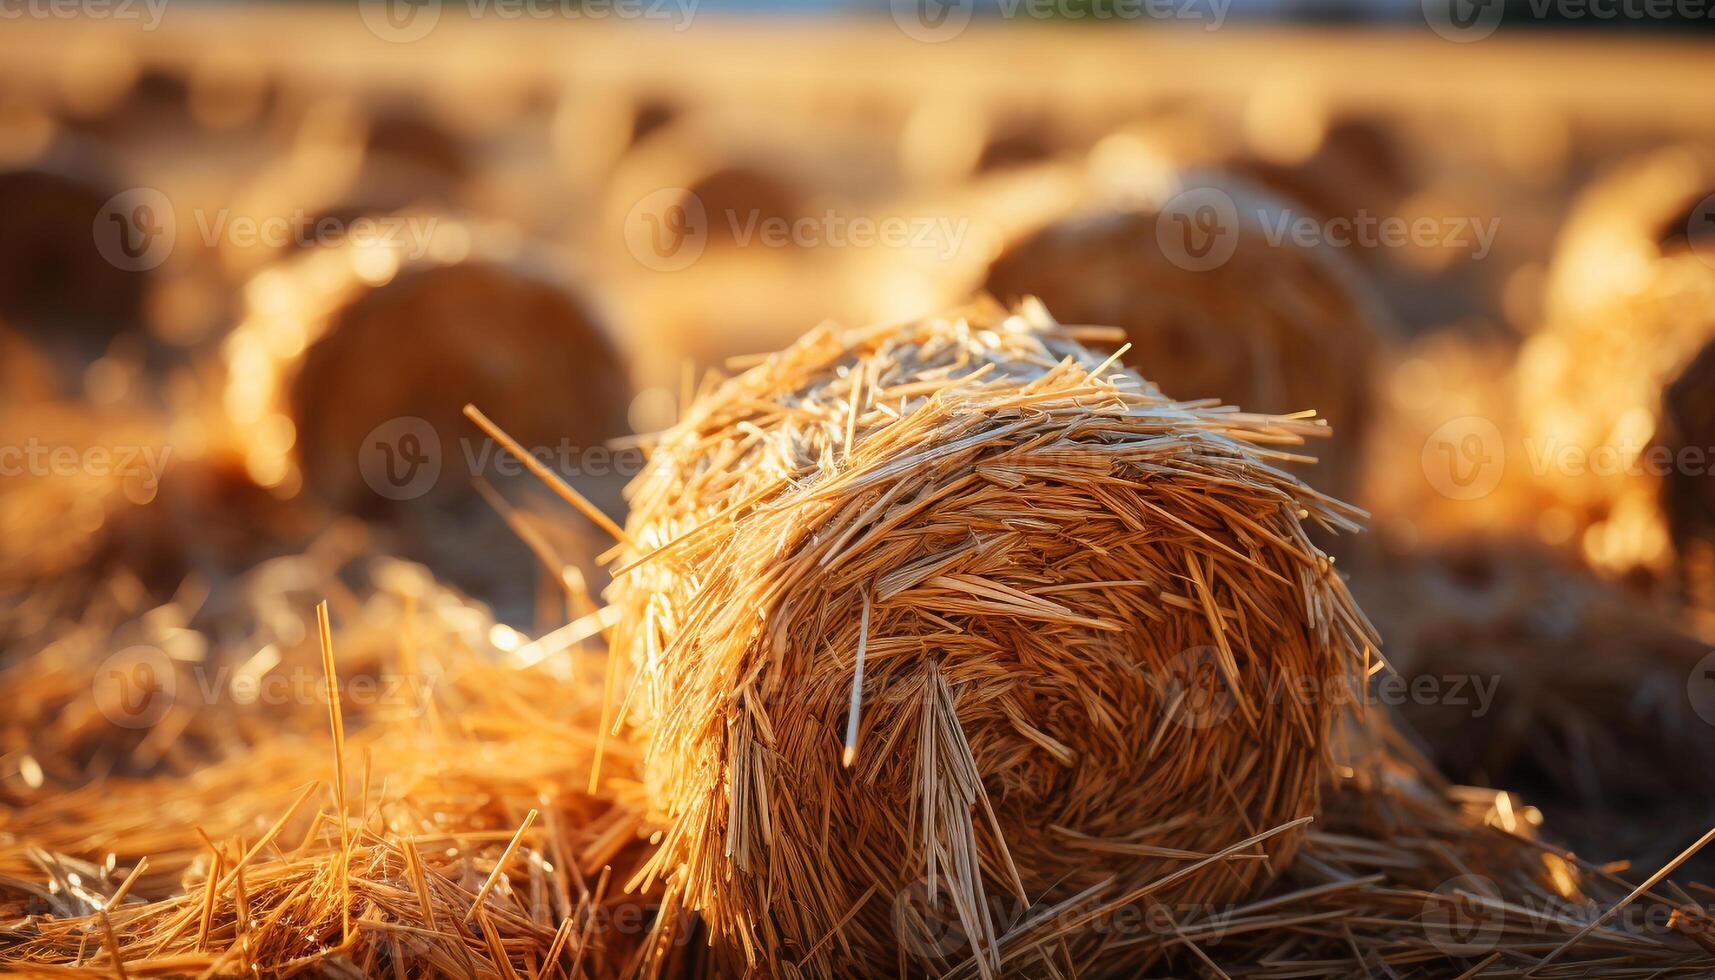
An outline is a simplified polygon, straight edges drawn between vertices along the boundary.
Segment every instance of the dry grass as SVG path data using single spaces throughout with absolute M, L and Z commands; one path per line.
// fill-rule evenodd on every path
M 7 806 L 0 836 L 0 962 L 35 972 L 150 975 L 616 976 L 659 935 L 654 901 L 621 893 L 617 885 L 640 862 L 643 809 L 627 746 L 608 746 L 601 786 L 587 787 L 598 740 L 600 658 L 564 647 L 518 646 L 481 608 L 436 585 L 416 566 L 323 553 L 266 565 L 211 603 L 231 602 L 211 635 L 169 626 L 178 642 L 157 650 L 177 679 L 154 689 L 170 708 L 117 719 L 102 694 L 104 645 L 70 643 L 12 663 L 0 680 L 7 704 L 57 702 L 61 723 L 19 719 L 8 753 Z M 105 775 L 110 753 L 88 750 L 88 733 L 130 721 L 161 762 L 140 776 Z M 321 633 L 309 614 L 308 592 L 332 597 L 334 631 Z M 189 622 L 198 610 L 162 606 L 141 620 Z M 131 765 L 147 753 L 122 746 Z M 80 675 L 81 691 L 59 679 Z

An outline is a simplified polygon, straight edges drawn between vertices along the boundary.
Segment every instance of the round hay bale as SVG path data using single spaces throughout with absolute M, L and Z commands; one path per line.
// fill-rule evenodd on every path
M 1014 241 L 989 267 L 983 288 L 1006 303 L 1034 295 L 1066 322 L 1111 324 L 1123 328 L 1131 348 L 1126 362 L 1162 384 L 1171 396 L 1190 399 L 1215 398 L 1256 411 L 1286 413 L 1314 409 L 1333 426 L 1336 439 L 1324 452 L 1317 484 L 1341 496 L 1352 492 L 1372 397 L 1372 380 L 1381 350 L 1379 305 L 1365 294 L 1355 271 L 1332 247 L 1302 245 L 1288 236 L 1275 241 L 1275 219 L 1292 211 L 1242 182 L 1213 173 L 1183 174 L 1179 193 L 1165 202 L 1074 212 Z M 1213 217 L 1207 228 L 1198 225 L 1206 214 Z
M 1638 866 L 1658 867 L 1701 830 L 1715 795 L 1715 744 L 1709 739 L 1708 686 L 1699 672 L 1709 647 L 1683 626 L 1683 610 L 1593 576 L 1574 556 L 1515 535 L 1495 534 L 1452 539 L 1427 548 L 1374 549 L 1373 562 L 1352 574 L 1357 597 L 1388 641 L 1388 658 L 1406 683 L 1436 694 L 1399 699 L 1399 714 L 1433 755 L 1440 771 L 1455 782 L 1508 787 L 1544 810 L 1559 839 L 1590 861 L 1634 860 Z
M 470 179 L 479 170 L 475 152 L 464 139 L 432 114 L 410 104 L 407 97 L 377 99 L 368 105 L 348 98 L 332 98 L 312 107 L 299 122 L 292 151 L 297 154 L 346 153 L 358 156 L 366 164 L 379 163 L 398 169 L 419 171 L 425 180 L 436 180 L 453 189 Z
M 1159 943 L 1109 947 L 1085 919 L 1144 899 L 1224 902 L 1253 894 L 1283 868 L 1316 806 L 1332 706 L 1327 694 L 1362 669 L 1373 639 L 1327 559 L 1307 537 L 1307 521 L 1350 529 L 1349 511 L 1278 469 L 1275 444 L 1319 430 L 1306 421 L 1183 406 L 1080 345 L 1035 303 L 1011 315 L 990 303 L 946 317 L 848 332 L 824 326 L 699 400 L 664 436 L 633 494 L 627 542 L 608 597 L 621 613 L 615 641 L 639 672 L 631 700 L 648 747 L 647 785 L 665 830 L 653 865 L 706 920 L 724 964 L 777 976 L 879 975 L 910 967 L 937 973 L 974 955 L 1007 974 L 1030 967 L 1038 928 L 1050 928 L 1080 966 L 1103 973 L 1160 957 Z M 1318 697 L 1271 699 L 1280 684 L 1311 685 Z
M 359 231 L 357 221 L 405 211 L 441 212 L 459 208 L 459 196 L 443 181 L 425 169 L 385 157 L 365 156 L 326 147 L 284 157 L 265 168 L 243 188 L 234 204 L 234 212 L 255 215 L 268 233 L 251 237 L 225 236 L 219 244 L 220 263 L 227 275 L 241 281 L 268 264 L 298 251 L 330 245 Z
M 581 79 L 568 84 L 555 110 L 550 125 L 550 136 L 555 163 L 575 180 L 591 186 L 609 178 L 626 154 L 659 131 L 669 131 L 685 110 L 680 101 L 662 92 L 639 90 L 616 97 L 609 86 Z
M 104 217 L 121 221 L 133 217 L 118 210 L 123 183 L 99 162 L 103 155 L 98 147 L 68 136 L 28 161 L 0 169 L 0 256 L 0 316 L 44 345 L 75 360 L 93 360 L 118 336 L 140 330 L 144 321 L 144 302 L 150 276 L 147 253 L 135 264 L 127 262 L 130 253 L 105 255 L 97 235 Z M 139 220 L 157 221 L 157 217 L 145 213 Z M 146 250 L 151 241 L 144 237 L 140 242 Z
M 603 189 L 603 220 L 589 227 L 606 231 L 594 249 L 607 258 L 627 308 L 627 319 L 642 326 L 656 355 L 640 367 L 653 385 L 676 390 L 687 362 L 698 372 L 723 367 L 728 358 L 779 349 L 798 335 L 804 323 L 852 311 L 851 286 L 844 273 L 855 247 L 843 247 L 843 236 L 886 178 L 874 159 L 876 150 L 845 129 L 807 139 L 774 122 L 743 114 L 697 113 L 680 118 L 631 149 Z
M 192 128 L 190 79 L 184 65 L 140 60 L 133 52 L 127 52 L 112 64 L 102 66 L 100 73 L 109 77 L 102 81 L 83 78 L 68 82 L 68 120 L 73 126 L 122 144 L 157 138 L 164 133 L 185 136 Z
M 1363 214 L 1384 216 L 1396 213 L 1399 202 L 1420 182 L 1410 155 L 1395 128 L 1382 118 L 1351 114 L 1341 116 L 1318 131 L 1311 150 L 1303 159 L 1285 160 L 1271 157 L 1254 146 L 1252 154 L 1234 157 L 1227 166 L 1288 200 L 1299 202 L 1323 218 L 1355 218 Z M 1369 258 L 1372 249 L 1357 249 L 1357 255 Z
M 294 489 L 300 484 L 334 507 L 369 512 L 430 493 L 440 499 L 470 495 L 472 481 L 451 471 L 466 464 L 458 440 L 471 432 L 458 410 L 469 401 L 494 411 L 527 447 L 594 447 L 625 433 L 630 387 L 623 358 L 587 298 L 545 271 L 469 245 L 470 230 L 449 218 L 432 225 L 433 231 L 432 243 L 358 244 L 313 250 L 263 272 L 246 287 L 248 311 L 222 348 L 228 376 L 224 403 L 253 477 L 265 485 Z M 449 472 L 417 492 L 411 487 L 376 488 L 388 460 L 364 460 L 369 438 L 378 433 L 382 443 Z M 398 476 L 414 470 L 404 458 L 394 460 Z
M 1660 152 L 1622 168 L 1584 192 L 1569 219 L 1548 278 L 1547 325 L 1529 339 L 1520 356 L 1519 404 L 1527 435 L 1547 452 L 1544 486 L 1578 529 L 1584 555 L 1596 568 L 1616 574 L 1636 569 L 1679 577 L 1691 588 L 1700 606 L 1715 608 L 1715 498 L 1710 491 L 1710 454 L 1715 451 L 1715 415 L 1708 403 L 1715 367 L 1715 205 L 1715 154 L 1683 147 Z
M 606 211 L 611 228 L 624 228 L 642 202 L 671 197 L 648 205 L 652 212 L 685 211 L 686 235 L 695 236 L 697 247 L 720 253 L 743 248 L 749 236 L 766 222 L 795 222 L 811 214 L 816 205 L 815 189 L 836 178 L 813 153 L 794 146 L 786 133 L 753 121 L 713 115 L 693 115 L 658 130 L 650 139 L 631 147 L 608 188 Z M 759 254 L 784 254 L 797 250 L 756 248 L 748 250 Z
M 911 182 L 945 191 L 961 184 L 985 182 L 1005 173 L 1036 169 L 1057 159 L 1073 157 L 1083 153 L 1124 114 L 1110 102 L 1052 104 L 1016 93 L 986 97 L 956 90 L 929 90 L 914 97 L 899 124 L 897 143 L 899 170 Z

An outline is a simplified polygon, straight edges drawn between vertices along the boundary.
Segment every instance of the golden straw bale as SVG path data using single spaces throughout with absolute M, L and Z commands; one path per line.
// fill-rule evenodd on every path
M 1278 469 L 1288 446 L 1323 430 L 1313 422 L 1182 404 L 1080 345 L 1035 303 L 1014 314 L 990 304 L 905 325 L 844 331 L 826 326 L 702 397 L 663 439 L 633 494 L 626 546 L 609 595 L 621 618 L 614 637 L 640 676 L 630 699 L 648 743 L 647 785 L 666 830 L 645 880 L 663 876 L 706 921 L 727 967 L 755 964 L 779 976 L 894 972 L 905 954 L 921 969 L 944 968 L 949 949 L 926 941 L 914 896 L 952 910 L 985 975 L 1025 968 L 1041 955 L 992 914 L 991 899 L 1048 906 L 1171 895 L 1190 901 L 1231 901 L 1262 889 L 1297 849 L 1324 771 L 1332 698 L 1315 697 L 1272 711 L 1266 693 L 1276 683 L 1342 688 L 1368 661 L 1375 640 L 1328 561 L 1306 536 L 1309 523 L 1349 530 L 1351 511 Z M 1061 937 L 1076 962 L 1107 970 L 1160 955 L 1148 944 L 1106 950 L 1091 930 L 1071 928 Z M 1228 713 L 1243 722 L 1209 730 Z
M 509 419 L 526 447 L 592 447 L 626 432 L 631 385 L 618 346 L 587 297 L 549 271 L 485 248 L 477 232 L 449 217 L 398 215 L 413 222 L 410 233 L 395 241 L 358 242 L 312 250 L 261 273 L 246 287 L 247 314 L 222 345 L 227 374 L 224 407 L 252 475 L 262 485 L 294 490 L 301 486 L 336 506 L 372 509 L 385 502 L 363 463 L 366 438 L 390 423 L 409 432 L 382 431 L 387 450 L 433 455 L 435 439 L 446 470 L 465 463 L 457 440 L 471 431 L 457 412 L 466 401 L 492 405 Z M 467 475 L 451 475 L 434 483 L 441 495 L 470 495 Z M 401 485 L 394 500 L 412 490 Z

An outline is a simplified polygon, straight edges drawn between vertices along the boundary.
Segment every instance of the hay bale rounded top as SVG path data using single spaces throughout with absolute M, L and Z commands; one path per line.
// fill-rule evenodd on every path
M 1350 529 L 1349 511 L 1275 466 L 1311 423 L 1180 404 L 1085 347 L 1034 303 L 1013 314 L 989 303 L 946 318 L 848 331 L 825 326 L 694 402 L 633 488 L 626 546 L 609 597 L 622 612 L 616 638 L 640 674 L 630 700 L 648 748 L 647 783 L 666 830 L 653 865 L 709 923 L 719 953 L 733 969 L 763 963 L 772 976 L 894 972 L 902 949 L 921 969 L 1021 967 L 1050 928 L 1082 962 L 1136 964 L 1162 954 L 1152 942 L 1107 949 L 1083 915 L 1171 894 L 1187 901 L 1225 901 L 1255 892 L 1283 867 L 1315 809 L 1334 694 L 1369 655 L 1371 631 L 1305 530 L 1307 520 Z M 1062 902 L 1077 915 L 1021 924 L 992 904 L 1040 909 Z

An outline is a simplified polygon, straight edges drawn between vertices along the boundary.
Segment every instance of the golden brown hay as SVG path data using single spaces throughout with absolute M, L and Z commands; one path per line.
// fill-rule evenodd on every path
M 101 104 L 89 106 L 90 112 L 79 111 L 79 106 L 72 106 L 71 121 L 79 128 L 119 142 L 140 141 L 159 137 L 163 132 L 182 133 L 191 125 L 191 89 L 189 79 L 182 66 L 154 60 L 138 62 L 135 52 L 125 56 L 124 76 L 111 79 L 112 89 Z
M 550 134 L 554 158 L 559 170 L 581 183 L 594 185 L 610 177 L 623 157 L 647 138 L 672 126 L 685 109 L 680 101 L 664 93 L 644 89 L 616 94 L 611 84 L 603 84 L 593 79 L 574 79 L 561 94 L 551 122 Z
M 1711 449 L 1715 449 L 1715 424 L 1707 405 L 1715 337 L 1715 248 L 1711 241 L 1709 194 L 1715 193 L 1715 166 L 1707 152 L 1680 147 L 1635 162 L 1588 189 L 1568 219 L 1550 276 L 1547 325 L 1528 342 L 1521 356 L 1519 386 L 1521 413 L 1545 487 L 1578 534 L 1583 554 L 1594 567 L 1613 574 L 1640 568 L 1658 573 L 1678 571 L 1703 607 L 1715 606 L 1715 535 L 1708 498 Z
M 674 946 L 652 900 L 622 894 L 616 884 L 640 862 L 640 791 L 630 748 L 609 743 L 597 789 L 590 775 L 600 738 L 599 660 L 579 651 L 570 633 L 521 645 L 480 608 L 432 582 L 421 568 L 379 559 L 348 565 L 326 553 L 270 565 L 209 600 L 248 608 L 215 610 L 218 629 L 251 626 L 231 643 L 184 626 L 199 615 L 194 603 L 162 606 L 90 646 L 58 644 L 11 664 L 0 680 L 6 703 L 62 702 L 61 680 L 72 694 L 53 721 L 9 724 L 8 775 L 0 784 L 0 961 L 13 968 L 130 975 L 518 975 L 615 977 L 653 941 Z M 176 750 L 199 762 L 187 776 L 163 768 L 147 780 L 106 774 L 99 765 L 65 768 L 80 752 L 70 740 L 106 728 L 143 737 L 125 758 Z M 103 696 L 117 673 L 137 681 L 145 665 L 177 675 L 125 700 Z M 171 641 L 146 653 L 120 651 L 101 662 L 108 648 L 164 626 Z M 336 630 L 329 648 L 304 596 L 330 594 Z
M 1373 367 L 1380 353 L 1381 314 L 1363 291 L 1350 264 L 1328 246 L 1305 246 L 1290 238 L 1274 241 L 1276 220 L 1292 218 L 1292 210 L 1239 181 L 1213 173 L 1183 174 L 1178 195 L 1166 202 L 1072 214 L 1012 243 L 989 269 L 983 288 L 1005 302 L 1037 296 L 1065 322 L 1122 326 L 1132 347 L 1126 361 L 1181 398 L 1215 398 L 1256 411 L 1283 413 L 1315 408 L 1340 435 L 1322 461 L 1327 475 L 1312 478 L 1329 491 L 1348 495 L 1354 487 L 1357 452 L 1365 437 Z
M 816 188 L 832 185 L 851 175 L 825 169 L 833 161 L 820 159 L 800 141 L 787 140 L 777 127 L 740 116 L 699 114 L 684 117 L 631 149 L 624 166 L 614 173 L 607 192 L 607 228 L 624 228 L 633 211 L 653 195 L 673 198 L 649 210 L 665 213 L 674 206 L 692 209 L 689 219 L 694 227 L 700 223 L 706 244 L 717 251 L 731 247 L 752 222 L 775 220 L 796 221 L 812 212 Z
M 1204 910 L 1195 925 L 1169 923 L 1163 930 L 1175 941 L 1206 944 L 1206 951 L 1186 964 L 1214 962 L 1227 976 L 1293 978 L 1336 976 L 1589 978 L 1702 977 L 1715 967 L 1715 938 L 1709 913 L 1715 892 L 1697 883 L 1684 890 L 1662 878 L 1709 841 L 1707 834 L 1637 886 L 1617 876 L 1615 867 L 1594 865 L 1535 839 L 1541 816 L 1508 792 L 1447 785 L 1373 709 L 1366 724 L 1350 734 L 1357 751 L 1325 793 L 1323 809 L 1294 862 L 1271 893 L 1247 905 Z
M 351 98 L 330 98 L 312 107 L 299 122 L 292 151 L 297 154 L 315 156 L 330 153 L 355 155 L 366 166 L 375 165 L 415 173 L 425 181 L 434 181 L 449 190 L 470 179 L 478 167 L 473 150 L 437 118 L 413 104 L 419 97 L 407 95 L 395 99 L 377 98 L 366 104 Z
M 1080 927 L 1047 939 L 991 915 L 996 897 L 1043 909 L 1159 898 L 1225 903 L 1257 893 L 1298 849 L 1324 770 L 1332 699 L 1317 697 L 1271 711 L 1267 691 L 1277 683 L 1340 689 L 1369 663 L 1374 639 L 1326 559 L 1307 538 L 1307 523 L 1351 529 L 1350 511 L 1276 468 L 1316 423 L 1177 402 L 1079 345 L 1035 304 L 1014 315 L 987 304 L 957 316 L 862 330 L 821 329 L 701 398 L 663 439 L 638 485 L 612 597 L 622 618 L 615 637 L 639 673 L 631 699 L 648 740 L 648 787 L 667 829 L 642 883 L 664 877 L 705 920 L 728 969 L 751 965 L 782 975 L 895 971 L 903 955 L 919 970 L 949 967 L 913 919 L 913 888 L 935 906 L 954 909 L 982 974 L 1042 969 L 1059 949 L 1099 973 L 1159 956 L 1149 943 L 1114 950 Z M 1216 728 L 1211 712 L 1234 712 L 1244 723 Z
M 389 449 L 431 454 L 430 438 L 440 441 L 440 460 L 450 469 L 466 462 L 457 440 L 469 431 L 457 408 L 468 400 L 494 406 L 515 421 L 515 434 L 529 447 L 593 447 L 626 432 L 631 387 L 620 353 L 586 298 L 534 266 L 505 261 L 469 244 L 470 230 L 452 220 L 423 214 L 406 241 L 315 249 L 260 274 L 247 288 L 248 313 L 223 345 L 227 376 L 225 407 L 252 476 L 264 486 L 305 489 L 338 507 L 372 509 L 386 501 L 363 463 L 366 438 L 388 423 L 410 429 L 382 433 Z M 452 474 L 434 484 L 442 495 L 469 496 L 469 474 Z M 398 475 L 408 475 L 407 460 L 394 459 Z
M 895 140 L 899 169 L 909 184 L 919 189 L 934 188 L 939 195 L 956 194 L 960 185 L 989 183 L 1009 172 L 1034 169 L 1053 160 L 1077 157 L 1122 121 L 1138 119 L 1140 111 L 1150 119 L 1171 110 L 1170 97 L 1163 96 L 1143 106 L 1095 100 L 1053 102 L 1023 90 L 1001 96 L 983 95 L 954 86 L 937 86 L 911 93 L 905 113 L 892 112 L 882 125 L 897 129 Z

